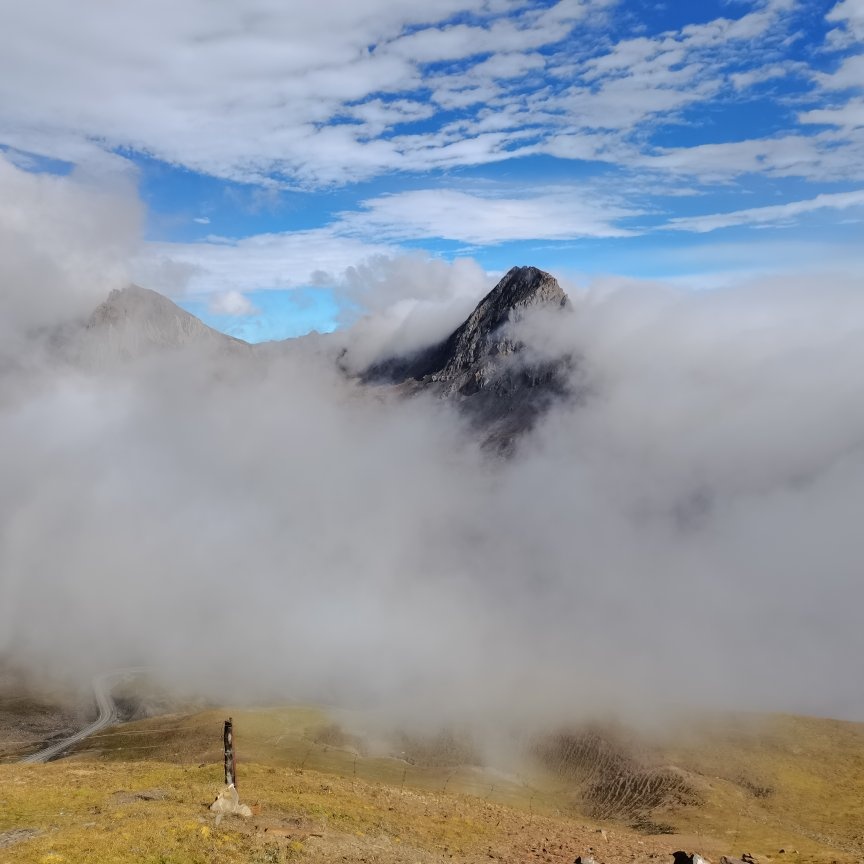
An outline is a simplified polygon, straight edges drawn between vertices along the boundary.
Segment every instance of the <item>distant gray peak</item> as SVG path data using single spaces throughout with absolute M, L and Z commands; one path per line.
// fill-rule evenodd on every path
M 146 302 L 160 304 L 173 303 L 166 296 L 158 292 L 140 286 L 133 283 L 118 289 L 111 290 L 104 303 L 131 304 Z
M 121 289 L 115 289 L 91 314 L 85 325 L 79 352 L 82 359 L 98 365 L 117 359 L 132 358 L 160 350 L 198 345 L 230 350 L 247 349 L 246 343 L 214 330 L 161 294 L 136 285 L 131 285 Z
M 209 329 L 194 316 L 184 310 L 166 297 L 154 291 L 135 285 L 130 285 L 121 289 L 113 289 L 106 299 L 92 313 L 87 323 L 88 328 L 121 324 L 131 319 L 136 319 L 140 322 L 148 321 L 155 325 L 175 325 L 182 320 L 190 330 L 199 329 Z

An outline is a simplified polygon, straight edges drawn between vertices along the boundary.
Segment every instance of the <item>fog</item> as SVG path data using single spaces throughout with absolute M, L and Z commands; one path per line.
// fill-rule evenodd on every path
M 864 512 L 864 304 L 859 285 L 842 274 L 777 277 L 708 292 L 608 277 L 571 285 L 572 315 L 530 315 L 515 328 L 532 350 L 574 354 L 580 404 L 560 404 L 507 460 L 489 456 L 449 403 L 361 387 L 332 361 L 343 347 L 348 367 L 428 343 L 459 322 L 493 282 L 472 261 L 450 265 L 417 257 L 367 262 L 346 274 L 341 289 L 370 313 L 350 330 L 255 357 L 189 350 L 94 369 L 59 360 L 46 349 L 46 333 L 88 310 L 129 277 L 122 264 L 133 251 L 140 207 L 130 188 L 98 189 L 80 179 L 31 176 L 0 161 L 4 184 L 16 183 L 15 211 L 0 203 L 0 318 L 4 326 L 0 386 L 0 653 L 35 675 L 73 682 L 119 666 L 147 664 L 163 682 L 223 701 L 315 701 L 379 707 L 445 722 L 556 723 L 609 710 L 635 719 L 678 707 L 784 710 L 864 719 L 859 671 L 863 647 L 860 513 Z

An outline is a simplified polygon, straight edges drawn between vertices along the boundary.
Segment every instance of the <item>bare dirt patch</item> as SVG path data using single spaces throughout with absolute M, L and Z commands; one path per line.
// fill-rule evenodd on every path
M 0 848 L 7 848 L 19 843 L 30 839 L 42 833 L 36 829 L 14 829 L 6 832 L 0 832 Z

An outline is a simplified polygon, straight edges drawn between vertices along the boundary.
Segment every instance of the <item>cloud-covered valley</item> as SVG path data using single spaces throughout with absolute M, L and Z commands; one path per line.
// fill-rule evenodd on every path
M 610 277 L 570 286 L 571 315 L 531 315 L 513 325 L 519 339 L 543 355 L 572 354 L 582 400 L 560 403 L 506 460 L 488 455 L 451 403 L 363 385 L 342 370 L 445 337 L 492 285 L 484 272 L 468 261 L 451 265 L 417 256 L 372 259 L 342 273 L 342 290 L 369 313 L 352 329 L 241 355 L 191 347 L 100 365 L 62 361 L 52 346 L 128 277 L 123 263 L 135 255 L 138 202 L 129 188 L 96 189 L 79 179 L 18 174 L 16 205 L 2 204 L 0 418 L 0 652 L 34 673 L 81 681 L 106 668 L 146 663 L 161 680 L 210 696 L 393 705 L 447 719 L 502 717 L 547 723 L 610 709 L 638 715 L 673 705 L 805 711 L 862 719 L 864 700 L 856 681 L 863 647 L 860 515 L 864 506 L 864 303 L 858 286 L 839 274 L 783 276 L 710 292 Z

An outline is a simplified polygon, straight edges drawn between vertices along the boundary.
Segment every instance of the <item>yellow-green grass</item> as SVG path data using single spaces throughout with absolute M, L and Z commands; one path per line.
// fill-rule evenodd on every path
M 686 720 L 648 738 L 632 739 L 640 764 L 677 772 L 693 792 L 692 802 L 663 805 L 650 811 L 650 822 L 674 826 L 684 845 L 736 855 L 746 851 L 772 856 L 777 860 L 864 860 L 864 724 L 784 715 L 730 715 Z M 578 788 L 570 793 L 576 807 L 585 806 Z M 567 785 L 559 780 L 558 794 L 567 795 Z
M 128 724 L 99 734 L 80 745 L 76 753 L 109 760 L 160 759 L 191 764 L 220 763 L 222 759 L 222 732 L 224 719 L 230 715 L 233 720 L 239 787 L 243 782 L 244 765 L 250 763 L 300 770 L 313 770 L 406 789 L 458 792 L 543 812 L 555 812 L 561 808 L 558 796 L 527 781 L 471 766 L 431 767 L 412 765 L 402 759 L 364 755 L 349 746 L 328 744 L 326 732 L 333 724 L 324 710 L 310 707 L 251 709 L 230 708 L 203 712 L 188 717 L 163 717 Z
M 682 737 L 674 747 L 665 747 L 661 757 L 669 763 L 686 767 L 705 789 L 703 806 L 678 813 L 677 823 L 685 829 L 730 832 L 741 843 L 767 848 L 830 849 L 864 858 L 864 724 L 779 715 L 759 718 L 738 716 L 714 723 L 709 731 Z
M 206 806 L 220 787 L 220 765 L 187 766 L 153 762 L 95 761 L 78 758 L 45 765 L 0 765 L 0 862 L 30 864 L 58 862 L 144 862 L 150 864 L 219 864 L 223 862 L 280 862 L 289 860 L 407 862 L 452 860 L 521 862 L 534 859 L 563 864 L 602 842 L 612 860 L 631 860 L 634 854 L 664 858 L 672 849 L 669 840 L 636 840 L 626 831 L 602 841 L 592 826 L 564 817 L 547 817 L 487 802 L 474 796 L 417 791 L 309 771 L 245 764 L 241 790 L 256 812 L 250 820 L 228 817 L 218 825 Z M 15 832 L 36 831 L 5 847 L 1 844 Z
M 266 818 L 277 816 L 300 822 L 295 837 L 276 835 L 273 841 L 250 824 L 231 817 L 218 827 L 206 807 L 220 786 L 220 770 L 212 765 L 201 768 L 149 762 L 109 763 L 62 762 L 42 767 L 5 767 L 0 773 L 4 787 L 0 832 L 14 828 L 34 828 L 44 833 L 0 852 L 0 860 L 20 861 L 67 860 L 180 862 L 254 860 L 283 860 L 302 850 L 304 832 L 362 837 L 381 832 L 393 838 L 429 841 L 429 830 L 418 831 L 409 806 L 393 812 L 376 807 L 374 790 L 364 788 L 365 795 L 334 794 L 332 785 L 315 772 L 298 776 L 293 772 L 258 766 L 246 766 L 245 785 L 253 793 Z M 474 825 L 454 814 L 432 841 L 459 845 L 470 833 L 472 844 L 482 838 Z M 153 795 L 162 800 L 145 800 Z

